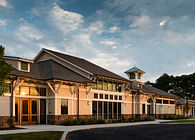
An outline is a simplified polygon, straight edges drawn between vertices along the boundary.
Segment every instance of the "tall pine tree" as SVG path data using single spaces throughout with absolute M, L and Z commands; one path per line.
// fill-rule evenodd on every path
M 5 82 L 8 78 L 8 74 L 12 71 L 12 67 L 11 65 L 6 63 L 3 58 L 4 54 L 4 52 L 5 48 L 1 45 L 0 46 L 0 96 L 7 91 L 8 87 L 8 86 Z

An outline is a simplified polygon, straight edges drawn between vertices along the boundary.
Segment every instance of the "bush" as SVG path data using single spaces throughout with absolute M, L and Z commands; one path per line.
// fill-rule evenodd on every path
M 68 126 L 73 124 L 73 121 L 71 120 L 66 120 L 63 122 L 65 123 L 63 124 Z
M 103 124 L 107 122 L 103 119 L 97 119 L 97 124 Z
M 80 121 L 81 126 L 82 125 L 84 125 L 88 124 L 87 120 L 84 119 Z
M 72 124 L 75 125 L 80 125 L 81 124 L 81 120 L 80 119 L 76 119 L 72 121 Z
M 148 116 L 144 118 L 144 121 L 154 121 L 154 118 L 152 116 Z
M 89 118 L 91 119 L 88 119 L 88 124 L 96 124 L 97 122 L 97 120 L 93 118 Z
M 14 119 L 13 118 L 9 118 L 7 121 L 7 125 L 8 124 L 10 128 L 14 128 L 15 127 L 14 124 Z

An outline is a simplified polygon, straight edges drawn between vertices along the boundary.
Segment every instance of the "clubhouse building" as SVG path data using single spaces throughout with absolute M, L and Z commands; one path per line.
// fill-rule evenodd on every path
M 30 60 L 18 57 L 4 56 L 5 61 L 13 66 L 14 70 L 9 75 L 9 80 L 6 82 L 10 88 L 3 96 L 0 96 L 0 127 L 5 126 L 8 118 L 15 117 L 15 125 L 47 124 L 60 124 L 63 120 L 79 118 L 116 119 L 124 118 L 143 117 L 150 115 L 159 118 L 165 114 L 169 115 L 184 114 L 184 101 L 181 101 L 180 97 L 145 84 L 141 81 L 141 77 L 145 72 L 136 67 L 134 67 L 126 71 L 128 79 L 120 76 L 114 73 L 88 61 L 84 59 L 43 48 L 32 61 Z M 195 104 L 192 103 L 189 110 L 189 115 L 195 115 Z

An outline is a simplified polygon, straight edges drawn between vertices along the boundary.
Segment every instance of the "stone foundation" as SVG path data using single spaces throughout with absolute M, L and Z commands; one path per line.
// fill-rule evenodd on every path
M 47 118 L 47 123 L 50 124 L 61 124 L 63 121 L 68 120 L 72 120 L 77 119 L 77 117 L 76 115 L 48 115 Z M 79 115 L 79 117 L 78 118 L 83 119 L 87 119 L 92 118 L 92 115 Z
M 11 117 L 9 116 L 0 116 L 0 128 L 8 128 L 10 126 L 7 124 L 7 120 Z

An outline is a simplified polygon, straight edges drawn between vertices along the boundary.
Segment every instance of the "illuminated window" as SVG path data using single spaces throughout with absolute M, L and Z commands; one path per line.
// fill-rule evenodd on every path
M 112 91 L 112 82 L 109 82 L 108 85 L 108 90 L 111 91 Z
M 97 80 L 97 89 L 102 90 L 103 88 L 103 84 L 102 80 Z
M 29 87 L 25 87 L 21 86 L 20 89 L 20 95 L 29 95 Z
M 30 88 L 30 95 L 34 95 L 35 96 L 39 95 L 39 88 L 31 87 Z
M 107 91 L 108 89 L 108 85 L 107 81 L 104 81 L 103 84 L 103 90 Z
M 113 83 L 113 91 L 116 92 L 116 90 L 117 84 L 115 83 Z

